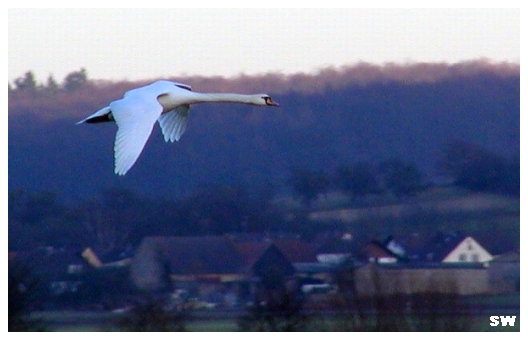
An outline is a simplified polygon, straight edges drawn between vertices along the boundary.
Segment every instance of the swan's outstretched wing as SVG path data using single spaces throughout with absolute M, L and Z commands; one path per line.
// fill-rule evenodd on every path
M 79 121 L 75 124 L 81 124 L 88 121 L 89 123 L 91 120 L 95 120 L 102 117 L 107 116 L 111 113 L 109 105 L 99 110 L 93 114 L 80 121 Z
M 157 100 L 155 96 L 125 96 L 125 98 L 111 103 L 110 108 L 117 125 L 118 129 L 116 136 L 114 148 L 115 156 L 115 173 L 119 175 L 124 175 L 133 165 L 141 153 L 151 133 L 154 124 L 162 112 L 163 109 Z
M 162 115 L 157 119 L 161 128 L 164 138 L 166 142 L 170 141 L 171 142 L 178 141 L 183 133 L 184 133 L 186 128 L 188 119 L 190 106 L 188 105 L 181 105 L 170 111 Z

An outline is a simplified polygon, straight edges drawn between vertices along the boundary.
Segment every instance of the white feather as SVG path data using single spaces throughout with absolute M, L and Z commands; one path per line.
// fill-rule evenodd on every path
M 179 141 L 180 138 L 185 131 L 187 125 L 189 113 L 190 105 L 182 105 L 160 116 L 158 120 L 160 126 L 166 142 L 170 142 Z
M 158 118 L 161 114 L 163 108 L 155 98 L 145 98 L 142 96 L 130 96 L 123 100 L 119 100 L 111 103 L 110 108 L 117 125 L 118 129 L 116 136 L 114 148 L 115 156 L 115 173 L 119 175 L 124 175 L 134 164 L 141 153 L 151 133 L 153 126 Z
M 111 102 L 109 106 L 101 109 L 76 124 L 87 122 L 92 118 L 108 115 L 115 121 L 118 127 L 114 146 L 115 160 L 115 174 L 124 175 L 134 165 L 142 151 L 151 133 L 154 124 L 158 121 L 166 142 L 178 141 L 186 129 L 191 104 L 210 102 L 224 102 L 239 103 L 266 106 L 278 106 L 267 94 L 248 95 L 227 93 L 197 93 L 192 91 L 190 86 L 170 81 L 157 81 L 149 85 L 128 91 L 127 91 L 122 99 Z M 105 120 L 95 120 L 91 122 L 100 122 Z
M 108 106 L 98 110 L 98 111 L 82 120 L 77 122 L 76 124 L 80 124 L 85 122 L 90 119 L 97 117 L 104 116 L 110 113 L 111 111 L 109 106 Z

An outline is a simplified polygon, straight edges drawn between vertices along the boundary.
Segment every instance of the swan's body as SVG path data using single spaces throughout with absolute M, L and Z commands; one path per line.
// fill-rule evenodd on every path
M 150 135 L 155 122 L 159 122 L 165 141 L 178 141 L 186 128 L 189 113 L 190 105 L 209 102 L 218 102 L 239 103 L 264 106 L 278 106 L 267 94 L 257 94 L 249 95 L 226 93 L 201 93 L 193 92 L 190 86 L 183 84 L 162 80 L 143 87 L 131 90 L 125 93 L 123 98 L 112 102 L 108 106 L 103 108 L 77 123 L 94 123 L 115 121 L 118 126 L 114 147 L 115 157 L 115 173 L 122 176 L 133 166 L 143 149 Z

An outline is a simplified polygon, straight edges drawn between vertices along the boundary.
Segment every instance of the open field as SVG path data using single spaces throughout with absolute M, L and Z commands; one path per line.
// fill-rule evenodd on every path
M 520 331 L 520 303 L 518 294 L 499 296 L 474 296 L 466 299 L 471 311 L 470 315 L 444 315 L 440 313 L 434 315 L 434 319 L 424 315 L 389 315 L 385 315 L 384 324 L 390 325 L 398 330 L 413 331 L 443 330 L 482 331 Z M 116 323 L 124 314 L 108 312 L 47 311 L 45 312 L 35 312 L 33 316 L 44 323 L 49 331 L 72 332 L 119 331 Z M 228 332 L 237 331 L 237 318 L 244 315 L 243 311 L 210 310 L 193 313 L 186 325 L 189 332 Z M 351 331 L 355 329 L 356 316 L 349 314 L 345 314 L 330 310 L 323 311 L 307 311 L 307 331 Z M 503 316 L 516 316 L 515 326 L 490 326 L 490 319 L 492 315 Z M 366 312 L 365 319 L 366 330 L 374 329 L 376 320 L 374 312 Z
M 403 218 L 418 214 L 438 214 L 443 216 L 458 215 L 476 215 L 486 212 L 498 215 L 516 215 L 520 214 L 519 200 L 514 198 L 491 194 L 470 192 L 460 189 L 450 188 L 435 188 L 421 192 L 414 196 L 407 198 L 403 201 L 395 198 L 381 197 L 373 199 L 367 202 L 357 203 L 352 202 L 342 194 L 337 193 L 321 197 L 314 205 L 314 211 L 309 214 L 310 219 L 317 221 L 326 221 L 333 220 L 347 222 L 355 222 L 368 219 Z
M 517 246 L 520 239 L 520 207 L 518 198 L 482 193 L 475 193 L 455 188 L 435 188 L 421 192 L 414 196 L 401 199 L 386 197 L 375 197 L 359 202 L 354 202 L 341 194 L 335 193 L 327 196 L 323 196 L 313 205 L 313 209 L 308 214 L 308 219 L 312 222 L 329 225 L 342 224 L 348 226 L 352 233 L 360 235 L 366 230 L 370 231 L 368 238 L 383 238 L 390 234 L 395 237 L 405 237 L 410 234 L 417 231 L 432 233 L 439 231 L 449 232 L 456 230 L 472 236 L 482 241 L 492 235 L 496 235 L 509 240 Z
M 64 318 L 55 316 L 53 320 L 47 316 L 43 317 L 50 323 L 48 330 L 62 332 L 87 332 L 110 331 L 120 331 L 114 324 L 117 319 L 116 315 L 104 316 L 98 316 L 92 319 L 61 321 Z M 458 324 L 467 322 L 468 326 L 463 330 L 480 332 L 483 331 L 512 331 L 516 332 L 520 331 L 520 312 L 506 311 L 495 315 L 516 315 L 516 321 L 515 326 L 495 327 L 490 326 L 490 316 L 495 314 L 490 313 L 483 315 L 478 315 L 464 316 L 462 319 L 458 318 Z M 318 314 L 310 316 L 310 320 L 307 331 L 351 331 L 353 326 L 350 319 L 345 316 Z M 195 332 L 232 332 L 237 331 L 237 325 L 236 318 L 230 319 L 197 319 L 190 321 L 187 325 L 188 331 Z M 411 317 L 407 316 L 406 319 L 411 326 L 404 328 L 408 331 L 427 331 L 429 326 L 427 320 L 414 316 Z M 453 316 L 449 316 L 444 319 L 446 320 L 436 321 L 440 324 L 444 325 L 453 320 Z M 390 323 L 394 324 L 401 321 L 401 316 L 395 316 Z M 373 328 L 374 322 L 371 315 L 371 322 Z M 72 313 L 70 312 L 63 312 L 66 314 Z

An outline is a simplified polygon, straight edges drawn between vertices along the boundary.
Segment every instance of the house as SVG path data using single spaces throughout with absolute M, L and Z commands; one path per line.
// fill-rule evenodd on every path
M 355 286 L 360 296 L 366 296 L 392 294 L 435 293 L 446 293 L 464 295 L 485 294 L 490 291 L 487 269 L 482 263 L 427 263 L 412 262 L 408 263 L 369 263 L 357 269 L 352 273 Z
M 239 238 L 233 239 L 233 245 L 241 255 L 244 260 L 251 263 L 252 268 L 257 268 L 257 264 L 256 260 L 259 258 L 264 259 L 270 258 L 269 251 L 273 251 L 280 255 L 274 261 L 282 262 L 281 266 L 283 269 L 283 276 L 291 282 L 295 280 L 294 275 L 298 278 L 305 276 L 304 268 L 318 262 L 315 247 L 311 244 L 295 237 L 285 238 L 275 238 L 267 237 L 263 240 L 253 239 L 249 241 Z M 272 264 L 271 261 L 265 266 L 269 272 Z M 263 251 L 267 250 L 268 254 Z M 256 276 L 263 276 L 258 274 Z
M 337 265 L 351 259 L 358 261 L 364 260 L 364 256 L 362 253 L 360 248 L 350 233 L 346 233 L 338 238 L 332 238 L 321 245 L 317 250 L 317 259 L 319 263 L 333 264 Z
M 277 246 L 277 247 L 292 264 L 308 262 L 317 261 L 317 255 L 316 248 L 312 244 L 302 240 L 296 239 L 292 240 L 274 240 L 271 242 Z
M 86 271 L 88 266 L 80 255 L 80 251 L 76 249 L 52 247 L 38 247 L 35 250 L 17 253 L 14 259 L 28 266 L 31 270 L 32 275 L 39 278 L 45 285 L 51 296 L 57 297 L 74 294 L 79 291 L 83 283 L 83 275 Z
M 259 303 L 268 303 L 272 300 L 280 297 L 283 290 L 295 283 L 295 270 L 294 266 L 276 244 L 271 242 L 256 242 L 242 243 L 238 242 L 233 244 L 240 256 L 243 263 L 242 272 L 246 274 L 245 279 L 240 281 L 238 287 L 238 293 L 239 302 L 244 303 L 254 303 L 256 300 Z
M 269 287 L 284 282 L 285 278 L 292 276 L 294 272 L 293 266 L 276 245 L 272 243 L 234 243 L 226 236 L 201 236 L 199 237 L 147 237 L 143 239 L 135 254 L 131 266 L 131 276 L 134 283 L 139 289 L 146 291 L 169 291 L 174 289 L 187 291 L 190 295 L 212 303 L 224 305 L 236 305 L 251 298 L 256 285 L 262 284 Z
M 264 278 L 272 272 L 283 277 L 293 276 L 294 272 L 294 268 L 292 263 L 280 248 L 273 242 L 237 242 L 232 244 L 238 255 L 241 260 L 242 265 L 240 271 L 243 273 L 260 278 Z
M 266 247 L 271 244 L 274 244 L 292 264 L 306 262 L 310 262 L 317 261 L 316 255 L 317 255 L 315 246 L 312 244 L 302 240 L 296 235 L 275 235 L 252 233 L 245 233 L 241 234 L 226 234 L 227 237 L 235 247 L 242 249 L 245 247 L 253 247 L 256 249 L 259 247 Z
M 438 292 L 439 293 L 454 293 L 464 295 L 489 293 L 491 288 L 488 278 L 487 262 L 494 257 L 472 237 L 456 233 L 438 233 L 430 237 L 420 237 L 414 234 L 410 239 L 400 243 L 390 237 L 382 242 L 372 241 L 365 247 L 365 252 L 368 259 L 368 263 L 350 272 L 351 279 L 360 295 Z
M 457 232 L 443 233 L 439 232 L 415 248 L 409 248 L 409 257 L 414 260 L 425 262 L 460 263 L 484 263 L 491 260 L 493 257 L 483 246 L 472 237 Z
M 242 277 L 240 271 L 242 263 L 240 258 L 236 251 L 224 237 L 216 236 L 204 236 L 202 237 L 147 237 L 142 240 L 132 261 L 131 268 L 131 275 L 134 283 L 140 290 L 154 291 L 170 289 L 171 282 L 197 281 L 224 282 L 236 280 Z
M 400 261 L 406 261 L 407 257 L 406 252 L 400 244 L 394 240 L 393 236 L 389 236 L 382 242 L 376 241 L 378 240 L 373 240 L 366 245 L 364 251 L 365 255 L 369 262 L 384 263 L 394 263 Z
M 493 256 L 485 249 L 472 237 L 466 235 L 441 261 L 445 263 L 454 262 L 474 262 L 481 263 L 489 261 L 493 259 Z
M 387 249 L 380 243 L 376 241 L 373 241 L 365 246 L 365 252 L 367 257 L 370 262 L 387 263 L 392 263 L 397 262 L 398 258 L 391 252 Z
M 130 271 L 133 284 L 140 290 L 148 292 L 178 292 L 175 298 L 179 299 L 183 296 L 197 298 L 208 306 L 227 303 L 226 299 L 230 301 L 235 300 L 238 295 L 237 288 L 237 283 L 245 278 L 241 271 L 242 261 L 239 255 L 226 238 L 219 236 L 204 236 L 202 237 L 147 237 L 142 240 L 132 260 Z

